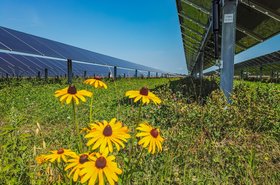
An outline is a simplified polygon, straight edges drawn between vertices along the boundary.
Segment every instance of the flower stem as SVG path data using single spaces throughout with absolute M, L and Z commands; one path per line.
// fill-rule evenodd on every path
M 138 115 L 137 123 L 141 122 L 140 121 L 142 108 L 142 103 L 140 103 L 140 105 Z
M 92 116 L 93 112 L 93 95 L 91 96 L 90 109 L 90 113 L 89 118 L 91 124 L 92 122 L 92 118 L 93 114 Z
M 140 103 L 138 114 L 137 120 L 136 125 L 135 123 L 132 127 L 132 130 L 133 134 L 131 138 L 131 145 L 129 153 L 129 163 L 127 164 L 130 164 L 128 178 L 129 179 L 132 175 L 134 169 L 134 165 L 132 161 L 133 155 L 133 154 L 137 152 L 137 144 L 136 133 L 136 129 L 137 125 L 141 120 L 142 103 Z M 141 151 L 141 152 L 138 158 L 139 160 L 142 155 L 143 147 Z M 136 151 L 134 151 L 134 141 L 136 141 L 136 145 L 135 149 Z M 138 159 L 135 164 L 136 165 L 138 165 Z
M 79 131 L 79 126 L 78 121 L 76 115 L 76 108 L 75 103 L 76 102 L 72 101 L 73 114 L 74 126 L 76 129 L 76 133 L 78 141 L 78 149 L 80 153 L 81 151 L 81 146 L 82 142 Z

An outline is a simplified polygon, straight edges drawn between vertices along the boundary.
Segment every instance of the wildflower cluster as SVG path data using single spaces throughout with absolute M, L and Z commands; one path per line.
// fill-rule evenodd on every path
M 129 142 L 129 140 L 133 140 L 134 137 L 139 138 L 138 144 L 143 148 L 147 148 L 149 153 L 154 154 L 162 151 L 162 145 L 163 139 L 160 134 L 160 130 L 149 125 L 148 122 L 140 120 L 141 107 L 152 102 L 159 105 L 162 101 L 146 87 L 141 88 L 139 91 L 129 91 L 124 94 L 136 102 L 140 101 L 139 117 L 137 124 L 140 123 L 137 127 L 132 127 L 131 130 L 120 121 L 113 117 L 109 122 L 105 120 L 92 122 L 93 93 L 85 90 L 77 90 L 74 85 L 70 85 L 70 86 L 55 92 L 55 97 L 59 97 L 60 102 L 73 105 L 74 124 L 76 128 L 77 141 L 79 147 L 73 150 L 62 148 L 52 151 L 48 154 L 43 154 L 36 157 L 36 160 L 39 165 L 49 163 L 55 167 L 64 169 L 62 171 L 68 175 L 60 174 L 63 176 L 65 181 L 74 182 L 93 184 L 103 184 L 107 181 L 110 185 L 114 185 L 119 179 L 118 175 L 123 173 L 116 161 L 116 156 L 121 152 L 125 155 L 137 152 L 137 147 L 135 147 L 135 151 L 132 151 L 134 142 Z M 76 117 L 76 106 L 81 102 L 79 101 L 86 102 L 86 97 L 91 97 L 90 109 L 89 126 L 80 130 Z M 107 85 L 103 82 L 101 78 L 98 77 L 85 80 L 84 83 L 90 85 L 94 88 L 102 88 L 107 89 Z M 121 150 L 130 144 L 133 146 L 127 147 L 131 150 Z M 87 145 L 87 151 L 82 147 L 82 145 Z M 131 167 L 130 170 L 125 170 L 126 172 L 131 173 L 132 169 Z M 85 139 L 81 139 L 81 134 L 84 133 L 83 138 Z M 87 139 L 86 143 L 82 142 Z

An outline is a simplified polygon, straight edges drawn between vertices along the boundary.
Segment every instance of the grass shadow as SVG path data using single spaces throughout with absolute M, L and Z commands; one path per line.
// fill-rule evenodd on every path
M 187 102 L 190 103 L 196 102 L 200 104 L 204 104 L 205 103 L 207 98 L 211 93 L 219 88 L 218 82 L 213 78 L 208 78 L 198 79 L 191 77 L 187 77 L 174 81 L 170 81 L 169 86 L 168 88 L 174 93 L 180 93 L 187 98 Z M 154 89 L 154 90 L 158 90 L 164 86 L 163 84 L 163 86 L 159 86 Z

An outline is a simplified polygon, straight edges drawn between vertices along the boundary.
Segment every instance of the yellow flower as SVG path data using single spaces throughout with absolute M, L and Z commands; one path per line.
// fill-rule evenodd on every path
M 162 143 L 164 139 L 160 136 L 160 132 L 159 129 L 155 128 L 154 128 L 147 123 L 142 123 L 135 129 L 142 131 L 135 136 L 138 137 L 143 137 L 138 143 L 138 144 L 143 146 L 144 148 L 148 148 L 148 152 L 154 154 L 156 151 L 156 147 L 160 153 L 161 150 L 162 152 Z
M 60 163 L 61 159 L 65 162 L 67 162 L 67 160 L 66 156 L 71 156 L 75 155 L 75 153 L 68 149 L 66 149 L 60 148 L 60 149 L 52 151 L 50 152 L 53 154 L 45 155 L 46 160 L 47 160 L 51 162 L 58 161 L 56 162 Z
M 83 164 L 80 173 L 81 179 L 81 183 L 84 183 L 88 181 L 88 185 L 94 185 L 97 180 L 97 176 L 99 185 L 104 185 L 104 173 L 106 177 L 106 178 L 110 185 L 114 185 L 118 180 L 118 175 L 122 173 L 122 170 L 118 168 L 117 163 L 113 161 L 115 160 L 115 156 L 111 155 L 112 156 L 108 156 L 108 149 L 105 149 L 103 153 L 102 154 L 98 153 L 94 157 L 90 158 L 90 161 Z
M 73 173 L 73 179 L 75 183 L 78 179 L 80 172 L 80 170 L 82 166 L 83 163 L 84 165 L 84 163 L 89 161 L 89 157 L 93 154 L 83 153 L 85 154 L 81 154 L 79 155 L 75 154 L 71 156 L 72 158 L 67 161 L 69 164 L 70 162 L 70 164 L 66 166 L 65 171 L 66 171 L 71 168 L 72 168 L 72 169 L 69 174 L 70 177 Z
M 46 156 L 47 155 L 39 155 L 41 156 L 37 156 L 35 159 L 38 165 L 39 164 L 40 165 L 46 162 L 47 161 Z
M 149 91 L 149 89 L 145 87 L 142 88 L 138 91 L 134 90 L 125 92 L 127 93 L 124 95 L 129 97 L 128 98 L 134 99 L 134 102 L 136 102 L 140 100 L 141 100 L 143 104 L 149 104 L 151 100 L 156 104 L 160 104 L 161 102 L 161 101 L 156 95 Z
M 92 86 L 96 88 L 103 88 L 107 89 L 107 85 L 103 82 L 101 81 L 101 77 L 95 77 L 92 79 L 88 79 L 84 81 L 84 83 Z
M 63 103 L 65 100 L 66 102 L 66 104 L 70 104 L 73 100 L 74 101 L 77 103 L 75 104 L 79 104 L 79 99 L 84 102 L 86 102 L 86 100 L 84 96 L 91 97 L 92 95 L 92 93 L 88 91 L 84 90 L 81 90 L 77 91 L 76 87 L 74 85 L 70 85 L 70 86 L 60 90 L 57 90 L 55 93 L 55 97 L 60 97 L 60 101 Z
M 92 150 L 94 150 L 99 147 L 100 147 L 100 152 L 104 151 L 104 149 L 108 146 L 110 152 L 113 152 L 113 146 L 112 144 L 113 142 L 119 152 L 120 148 L 120 144 L 124 149 L 124 145 L 123 142 L 127 142 L 127 139 L 131 137 L 128 133 L 128 129 L 127 127 L 122 125 L 122 122 L 118 121 L 117 122 L 115 117 L 108 124 L 108 122 L 104 120 L 103 122 L 98 122 L 98 124 L 92 124 L 92 130 L 84 137 L 87 138 L 92 138 L 88 141 L 87 146 L 89 146 L 93 144 Z

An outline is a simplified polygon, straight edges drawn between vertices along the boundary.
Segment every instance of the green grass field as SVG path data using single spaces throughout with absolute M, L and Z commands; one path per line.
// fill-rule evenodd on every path
M 163 151 L 156 155 L 144 154 L 135 168 L 135 172 L 124 182 L 123 175 L 119 176 L 119 184 L 258 184 L 280 184 L 280 85 L 248 82 L 236 81 L 231 105 L 227 104 L 214 81 L 204 80 L 204 87 L 199 87 L 198 82 L 188 79 L 171 79 L 161 78 L 157 79 L 122 79 L 115 81 L 106 81 L 108 90 L 99 89 L 94 91 L 93 120 L 109 120 L 115 117 L 126 125 L 131 126 L 136 124 L 139 106 L 124 96 L 127 90 L 138 90 L 145 85 L 162 100 L 162 104 L 158 106 L 152 104 L 142 107 L 143 119 L 155 126 L 160 127 L 161 133 L 165 140 L 163 144 Z M 0 81 L 0 184 L 37 184 L 67 184 L 60 178 L 46 172 L 47 165 L 36 165 L 35 157 L 40 154 L 63 147 L 68 148 L 75 148 L 76 137 L 73 128 L 73 119 L 71 106 L 62 105 L 54 96 L 54 92 L 67 86 L 64 81 L 57 83 L 46 83 L 34 80 L 10 81 Z M 80 128 L 87 126 L 89 119 L 89 101 L 78 106 L 78 112 L 77 116 Z M 76 80 L 75 83 L 78 89 L 92 89 L 88 86 L 82 84 L 82 80 Z M 122 157 L 117 157 L 116 160 L 120 168 L 125 171 L 125 165 Z M 38 130 L 37 123 L 42 127 Z

